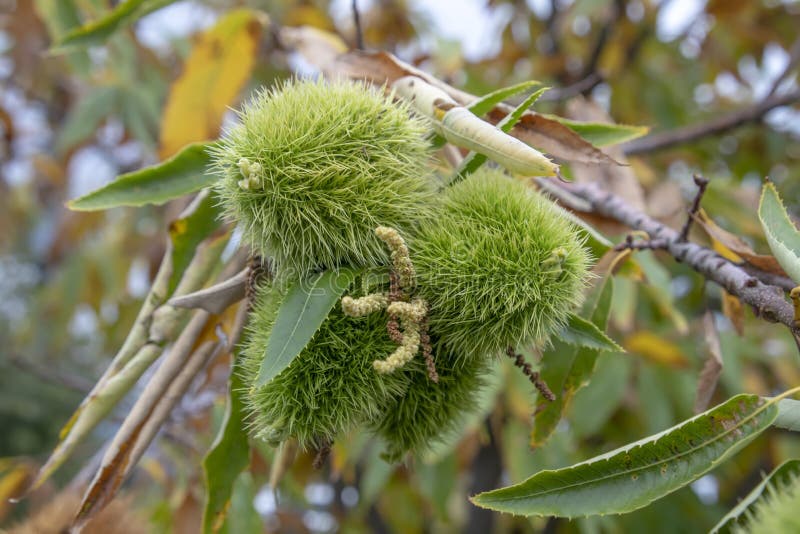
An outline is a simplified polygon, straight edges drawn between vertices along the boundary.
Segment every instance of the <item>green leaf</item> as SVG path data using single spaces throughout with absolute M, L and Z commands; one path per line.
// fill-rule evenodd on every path
M 68 203 L 68 208 L 79 211 L 92 211 L 124 206 L 141 206 L 149 204 L 162 204 L 168 201 L 200 190 L 212 184 L 217 180 L 217 176 L 207 171 L 207 167 L 210 161 L 208 150 L 214 143 L 202 142 L 188 145 L 175 155 L 162 163 L 144 169 L 121 175 L 117 179 L 98 189 Z
M 72 29 L 81 24 L 80 13 L 75 0 L 33 0 L 37 12 L 47 27 L 48 32 L 53 42 L 58 40 Z M 92 67 L 87 51 L 78 51 L 67 55 L 67 61 L 74 72 L 88 77 Z
M 494 91 L 483 96 L 471 104 L 467 107 L 472 113 L 478 116 L 482 116 L 492 110 L 495 106 L 513 95 L 521 93 L 536 85 L 541 85 L 538 81 L 531 80 Z
M 357 271 L 353 269 L 342 269 L 338 272 L 326 271 L 315 275 L 309 280 L 300 282 L 291 286 L 278 311 L 265 352 L 265 356 L 255 382 L 255 387 L 260 387 L 266 384 L 288 366 L 292 361 L 305 347 L 319 328 L 333 307 L 355 279 Z
M 132 23 L 143 16 L 175 1 L 176 0 L 126 0 L 116 5 L 113 9 L 98 19 L 90 22 L 67 33 L 50 52 L 55 54 L 62 53 L 74 47 L 96 45 L 100 45 L 117 30 Z
M 519 484 L 479 494 L 471 498 L 476 505 L 493 510 L 528 516 L 536 515 L 574 518 L 587 515 L 626 513 L 640 508 L 690 483 L 712 469 L 754 438 L 769 426 L 776 417 L 778 409 L 773 401 L 768 402 L 755 395 L 737 395 L 726 402 L 661 433 L 575 465 L 561 469 L 541 471 Z
M 570 345 L 587 348 L 597 351 L 616 351 L 623 352 L 624 350 L 595 325 L 587 320 L 575 314 L 570 314 L 568 322 L 557 335 L 557 338 Z
M 778 262 L 795 283 L 800 283 L 800 233 L 791 220 L 786 209 L 781 200 L 777 191 L 771 182 L 767 182 L 763 188 L 758 210 L 758 215 L 768 243 L 771 250 Z
M 711 529 L 711 534 L 729 534 L 735 531 L 737 527 L 743 527 L 747 519 L 760 501 L 768 495 L 770 490 L 776 490 L 788 484 L 794 483 L 800 475 L 800 460 L 793 459 L 785 462 L 774 470 L 727 514 Z
M 115 111 L 118 102 L 119 88 L 113 85 L 98 86 L 80 100 L 77 105 L 70 109 L 63 126 L 59 131 L 55 149 L 59 154 L 63 154 L 85 141 L 93 135 L 107 116 Z
M 591 317 L 591 324 L 602 333 L 606 327 L 613 297 L 614 289 L 614 280 L 610 272 L 594 290 L 584 313 Z M 572 396 L 579 389 L 587 384 L 594 371 L 598 352 L 591 347 L 584 347 L 577 352 L 568 376 L 565 383 L 566 389 Z M 616 343 L 612 341 L 617 348 L 612 350 L 621 350 Z
M 778 415 L 774 423 L 776 427 L 795 432 L 800 432 L 800 401 L 792 399 L 781 399 L 778 404 Z
M 537 403 L 530 438 L 530 447 L 540 447 L 547 441 L 556 427 L 576 391 L 586 383 L 594 370 L 598 349 L 586 346 L 581 348 L 568 345 L 569 341 L 560 336 L 555 336 L 554 346 L 543 355 L 540 371 L 542 378 L 550 387 L 556 396 L 556 400 L 550 401 L 540 398 Z M 613 288 L 613 281 L 607 277 L 594 288 L 591 296 L 586 301 L 582 314 L 591 318 L 591 323 L 580 318 L 585 329 L 590 330 L 588 324 L 592 324 L 601 334 L 606 325 Z M 577 332 L 572 336 L 577 338 Z
M 554 120 L 566 126 L 582 137 L 583 139 L 597 147 L 603 147 L 623 143 L 638 138 L 647 134 L 650 127 L 619 124 L 576 121 L 549 114 L 543 115 L 549 119 Z
M 198 245 L 217 230 L 221 224 L 221 210 L 219 200 L 211 191 L 205 191 L 195 199 L 193 209 L 188 209 L 189 213 L 173 221 L 169 227 L 169 234 L 173 245 L 172 250 L 172 272 L 167 290 L 167 296 L 172 295 L 185 270 L 193 258 Z
M 229 380 L 228 400 L 224 420 L 213 444 L 203 460 L 203 468 L 206 491 L 206 500 L 203 515 L 203 533 L 208 534 L 219 531 L 224 523 L 236 480 L 239 475 L 249 464 L 249 451 L 248 436 L 245 423 L 244 400 L 244 385 L 239 372 L 234 365 Z
M 549 88 L 545 87 L 538 90 L 530 95 L 510 113 L 503 118 L 496 126 L 498 128 L 506 134 L 515 126 L 522 116 L 538 99 Z M 472 150 L 465 158 L 451 180 L 451 184 L 455 183 L 474 172 L 487 161 L 488 157 Z M 523 90 L 539 82 L 527 82 L 494 92 L 487 96 L 495 95 L 497 93 L 524 86 Z M 471 109 L 475 104 L 468 109 L 476 113 Z M 489 109 L 495 106 L 493 104 Z M 520 91 L 515 91 L 513 94 Z

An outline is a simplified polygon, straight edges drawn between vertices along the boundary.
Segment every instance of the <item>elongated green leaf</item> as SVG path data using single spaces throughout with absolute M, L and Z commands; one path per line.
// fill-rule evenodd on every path
M 83 98 L 69 112 L 63 126 L 59 131 L 55 150 L 62 155 L 93 136 L 100 125 L 109 114 L 113 113 L 118 104 L 120 89 L 114 85 L 103 85 L 95 88 Z
M 61 53 L 74 47 L 96 45 L 102 44 L 117 30 L 132 23 L 148 13 L 172 3 L 177 0 L 124 0 L 102 17 L 73 30 L 66 34 L 51 51 L 51 53 Z
M 149 204 L 161 204 L 184 195 L 198 191 L 214 183 L 218 177 L 206 170 L 211 158 L 207 151 L 213 143 L 203 142 L 188 145 L 173 157 L 157 165 L 122 175 L 112 182 L 84 196 L 69 202 L 68 208 L 79 211 L 92 211 L 124 206 L 141 206 Z
M 587 385 L 594 371 L 599 352 L 591 347 L 583 347 L 577 352 L 565 384 L 566 391 L 570 397 L 582 387 Z M 591 314 L 591 324 L 603 333 L 607 325 L 614 289 L 614 279 L 610 273 L 598 285 L 592 293 L 594 305 Z
M 527 97 L 524 101 L 505 117 L 495 126 L 507 134 L 517 123 L 521 117 L 538 99 L 548 88 L 545 87 L 538 90 Z M 471 151 L 465 158 L 456 172 L 451 183 L 455 183 L 476 171 L 479 167 L 485 163 L 488 158 L 483 154 L 473 151 Z M 512 86 L 515 88 L 525 85 L 523 90 L 537 82 L 527 82 L 518 86 Z M 492 104 L 486 111 L 494 106 Z M 469 109 L 472 111 L 473 104 Z M 495 93 L 505 91 L 501 90 Z
M 80 13 L 75 0 L 33 0 L 37 12 L 46 26 L 52 42 L 56 42 L 67 33 L 81 24 Z M 86 50 L 69 53 L 65 58 L 75 73 L 87 76 L 93 67 Z
M 173 221 L 169 227 L 169 232 L 172 243 L 172 262 L 173 270 L 171 274 L 167 291 L 167 296 L 172 295 L 186 268 L 194 256 L 197 246 L 205 239 L 215 232 L 221 225 L 221 211 L 218 197 L 210 191 L 205 191 L 195 200 L 196 204 L 189 214 Z
M 476 505 L 494 510 L 523 515 L 548 515 L 571 518 L 588 515 L 626 513 L 642 507 L 692 482 L 719 464 L 766 429 L 774 420 L 778 411 L 776 404 L 754 395 L 739 395 L 714 408 L 661 433 L 576 465 L 557 470 L 541 471 L 519 484 L 476 495 L 471 499 Z
M 737 526 L 743 526 L 748 516 L 759 502 L 772 490 L 778 489 L 788 484 L 795 483 L 800 475 L 800 460 L 793 459 L 785 462 L 774 470 L 727 514 L 711 529 L 711 534 L 731 534 Z
M 265 356 L 255 383 L 255 387 L 262 387 L 289 365 L 308 343 L 319 328 L 335 304 L 356 278 L 357 271 L 353 269 L 342 269 L 338 272 L 328 271 L 315 275 L 309 280 L 294 284 L 289 290 L 280 307 L 265 352 Z
M 759 204 L 758 215 L 768 243 L 773 254 L 783 269 L 796 283 L 800 283 L 800 233 L 791 220 L 786 209 L 781 200 L 777 191 L 772 183 L 768 182 L 764 186 Z
M 543 115 L 549 119 L 554 120 L 566 126 L 582 137 L 586 141 L 597 147 L 603 147 L 623 143 L 640 137 L 648 133 L 650 127 L 620 124 L 577 121 L 549 114 Z
M 519 121 L 523 115 L 541 96 L 545 92 L 550 89 L 548 87 L 543 87 L 534 92 L 530 95 L 522 102 L 510 113 L 495 126 L 506 133 L 510 132 Z
M 235 365 L 230 376 L 228 398 L 225 417 L 215 441 L 203 461 L 203 467 L 206 490 L 206 500 L 203 515 L 203 534 L 218 532 L 224 523 L 236 480 L 239 475 L 249 464 L 249 450 L 248 437 L 244 420 L 244 385 Z
M 571 345 L 588 348 L 597 351 L 618 351 L 623 352 L 622 348 L 595 325 L 589 321 L 574 314 L 570 314 L 567 325 L 556 335 L 559 339 Z
M 778 404 L 778 415 L 774 423 L 774 426 L 795 432 L 800 432 L 800 401 L 792 399 L 781 399 Z
M 533 86 L 540 85 L 538 81 L 531 80 L 494 91 L 483 96 L 467 107 L 476 116 L 481 116 L 487 113 L 499 103 L 512 96 L 526 91 Z
M 540 371 L 542 378 L 550 387 L 556 396 L 555 400 L 538 399 L 530 439 L 530 447 L 541 447 L 551 435 L 577 390 L 587 383 L 594 369 L 598 353 L 597 349 L 590 347 L 580 347 L 570 346 L 567 340 L 558 335 L 551 350 L 546 351 L 543 357 Z M 606 325 L 613 289 L 613 281 L 607 276 L 600 284 L 596 285 L 583 307 L 582 314 L 591 318 L 591 323 L 601 334 Z M 583 319 L 582 323 L 589 323 Z

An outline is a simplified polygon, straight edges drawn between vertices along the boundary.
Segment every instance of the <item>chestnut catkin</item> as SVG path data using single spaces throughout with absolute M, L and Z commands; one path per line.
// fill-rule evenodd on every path
M 271 259 L 278 279 L 302 278 L 315 269 L 347 266 L 376 266 L 386 264 L 388 256 L 385 246 L 375 234 L 375 228 L 382 225 L 393 227 L 404 235 L 430 212 L 428 205 L 436 194 L 428 161 L 431 148 L 424 138 L 426 127 L 422 119 L 413 117 L 405 104 L 394 102 L 379 90 L 354 82 L 290 81 L 271 90 L 260 92 L 239 113 L 241 123 L 227 131 L 213 153 L 215 167 L 221 178 L 216 186 L 227 218 L 243 227 L 243 239 L 260 254 Z

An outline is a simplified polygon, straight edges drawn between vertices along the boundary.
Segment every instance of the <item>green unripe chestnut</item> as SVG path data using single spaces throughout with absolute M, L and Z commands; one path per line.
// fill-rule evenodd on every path
M 428 164 L 430 148 L 425 139 L 426 126 L 422 119 L 413 117 L 405 104 L 395 102 L 380 90 L 361 83 L 294 80 L 259 93 L 239 112 L 240 124 L 229 129 L 213 151 L 214 166 L 221 177 L 216 186 L 227 218 L 238 223 L 243 230 L 243 239 L 258 253 L 271 259 L 278 279 L 300 279 L 317 269 L 335 269 L 341 266 L 375 266 L 387 263 L 387 252 L 374 233 L 376 226 L 387 225 L 407 233 L 430 212 L 429 205 L 436 193 Z

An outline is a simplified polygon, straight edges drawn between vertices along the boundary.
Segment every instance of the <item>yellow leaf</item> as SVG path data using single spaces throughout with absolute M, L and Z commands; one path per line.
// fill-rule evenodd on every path
M 741 336 L 744 334 L 744 310 L 740 300 L 735 296 L 729 293 L 725 289 L 720 288 L 722 299 L 722 309 L 725 316 L 728 317 L 738 335 Z
M 653 362 L 675 368 L 683 368 L 687 367 L 689 363 L 686 357 L 678 346 L 664 338 L 648 331 L 641 331 L 633 334 L 626 338 L 623 344 L 624 348 L 629 352 L 638 354 Z
M 226 110 L 233 102 L 249 77 L 255 61 L 257 47 L 262 28 L 262 21 L 256 12 L 244 8 L 231 12 L 198 38 L 180 76 L 172 86 L 164 112 L 161 133 L 161 158 L 168 158 L 186 144 L 216 137 Z

